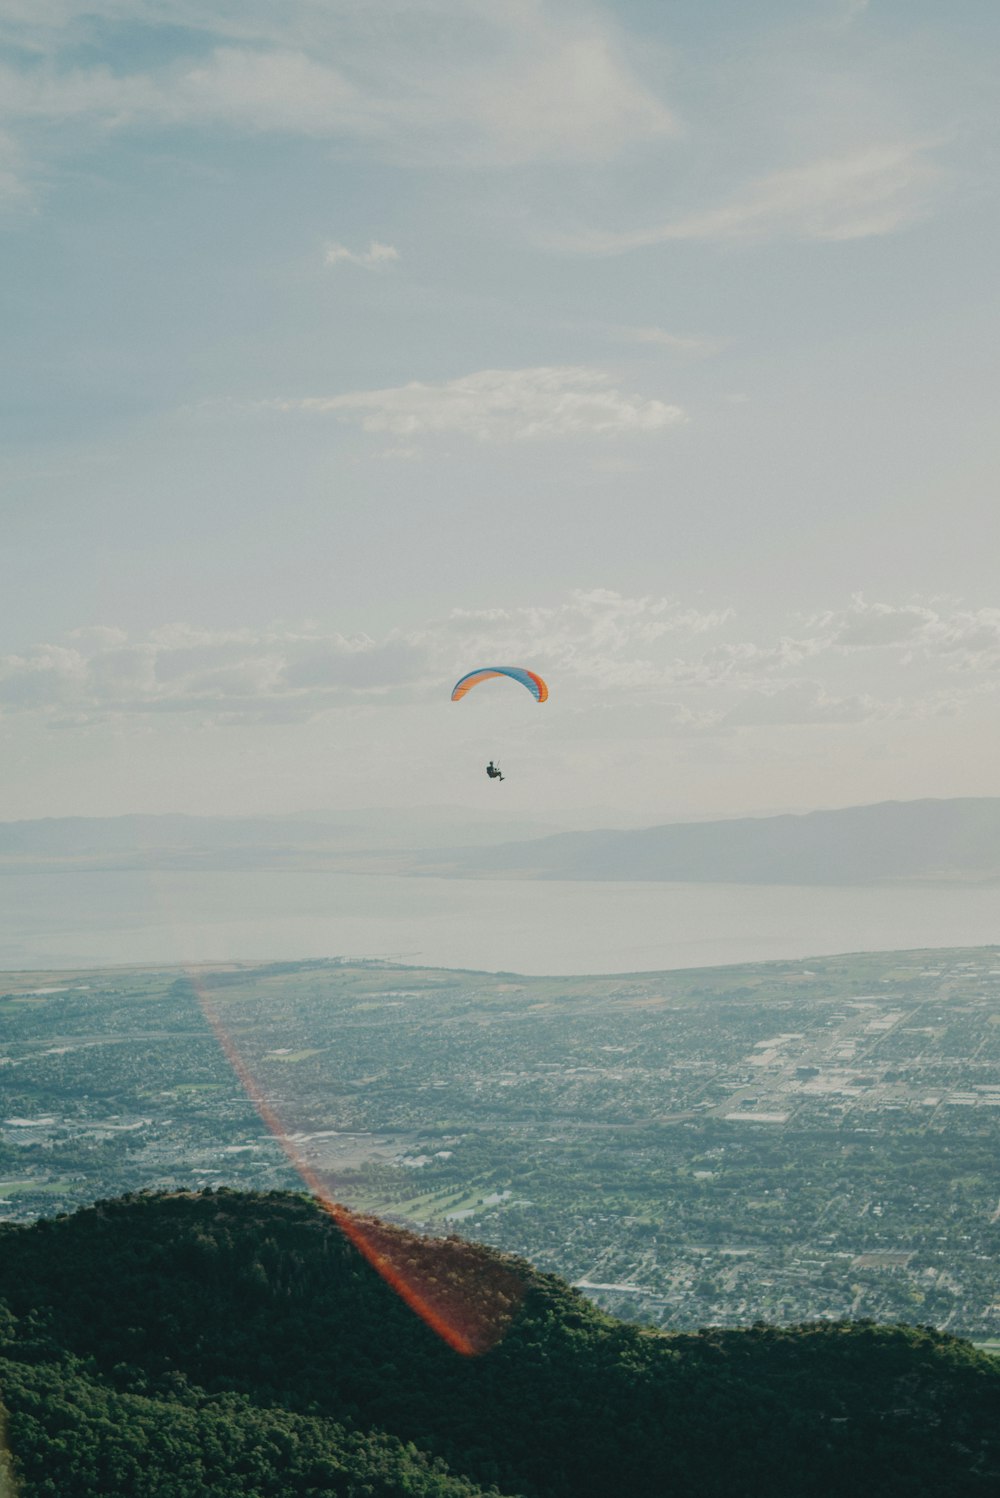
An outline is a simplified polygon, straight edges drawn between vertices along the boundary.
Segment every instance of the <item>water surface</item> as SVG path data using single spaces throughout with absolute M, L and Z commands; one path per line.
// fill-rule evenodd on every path
M 308 872 L 61 873 L 0 874 L 0 968 L 10 969 L 332 957 L 380 957 L 408 963 L 539 974 L 622 972 L 799 958 L 851 951 L 984 945 L 1000 942 L 1000 888 L 939 886 L 811 887 L 666 883 L 468 881 Z

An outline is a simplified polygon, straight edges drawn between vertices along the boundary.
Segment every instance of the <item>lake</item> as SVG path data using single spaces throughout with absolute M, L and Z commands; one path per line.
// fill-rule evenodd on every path
M 553 975 L 641 971 L 809 957 L 842 952 L 984 945 L 1000 942 L 1000 888 L 939 886 L 814 887 L 646 883 L 471 881 L 307 872 L 90 873 L 0 873 L 0 970 L 330 957 L 377 957 L 412 964 Z

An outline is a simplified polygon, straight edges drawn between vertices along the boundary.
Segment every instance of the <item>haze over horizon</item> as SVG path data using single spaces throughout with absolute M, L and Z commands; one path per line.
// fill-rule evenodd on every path
M 634 824 L 1000 792 L 1000 617 L 996 472 L 997 8 L 977 3 L 947 10 L 923 0 L 767 0 L 767 4 L 440 0 L 290 0 L 278 10 L 257 0 L 4 0 L 0 7 L 0 228 L 4 241 L 7 422 L 0 466 L 4 543 L 0 557 L 0 819 L 137 813 L 288 814 L 319 807 L 458 805 L 535 821 L 591 805 Z M 495 681 L 453 706 L 450 685 L 472 666 L 506 659 L 532 666 L 550 681 L 548 704 Z M 492 787 L 481 771 L 497 755 L 509 778 Z

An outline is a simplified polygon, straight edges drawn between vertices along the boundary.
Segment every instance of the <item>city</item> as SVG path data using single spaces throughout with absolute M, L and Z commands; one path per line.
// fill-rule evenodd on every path
M 461 1233 L 558 1272 L 615 1315 L 673 1329 L 847 1317 L 928 1324 L 988 1343 L 1000 1335 L 1000 951 L 974 949 L 876 954 L 622 977 L 532 978 L 343 961 L 3 976 L 2 981 L 0 1217 L 24 1222 L 123 1192 L 233 1187 L 301 1190 L 316 1183 L 339 1202 L 438 1234 Z

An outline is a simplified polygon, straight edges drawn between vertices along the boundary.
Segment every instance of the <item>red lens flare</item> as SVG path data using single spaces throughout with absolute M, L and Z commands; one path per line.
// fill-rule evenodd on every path
M 456 1238 L 430 1239 L 356 1212 L 335 1199 L 325 1178 L 306 1160 L 297 1141 L 302 1134 L 286 1126 L 280 1115 L 282 1104 L 268 1094 L 244 1052 L 224 1023 L 197 971 L 188 969 L 188 978 L 203 1013 L 251 1103 L 316 1201 L 369 1263 L 413 1311 L 455 1351 L 465 1356 L 479 1356 L 500 1341 L 509 1326 L 524 1295 L 524 1280 L 485 1249 Z

